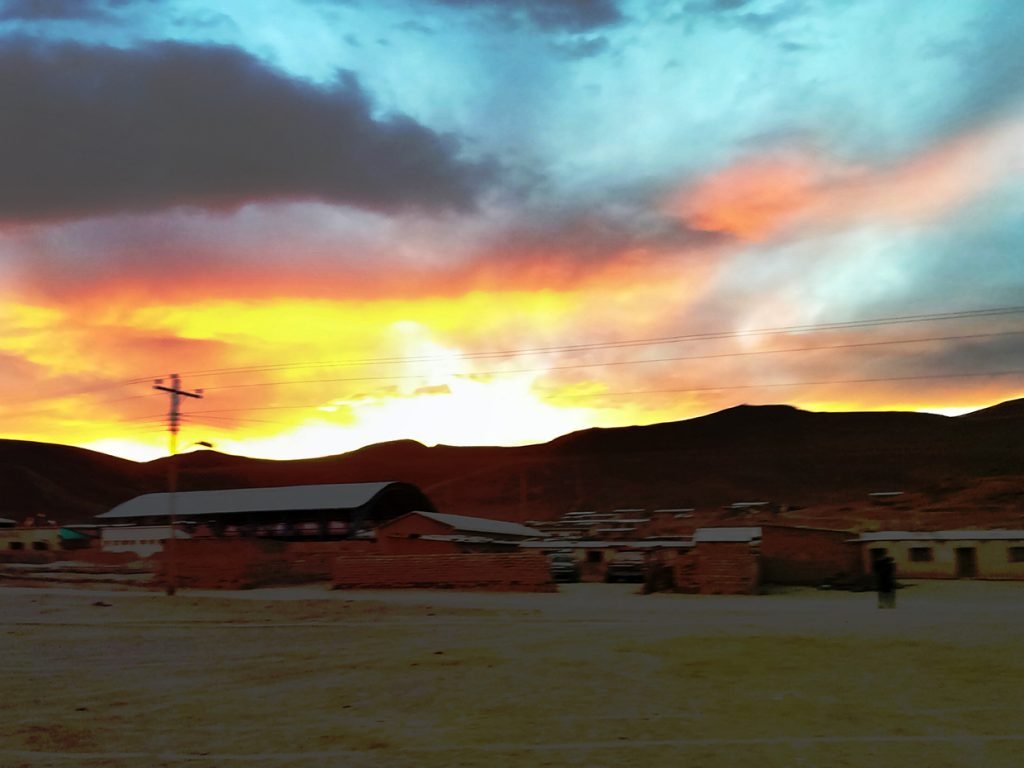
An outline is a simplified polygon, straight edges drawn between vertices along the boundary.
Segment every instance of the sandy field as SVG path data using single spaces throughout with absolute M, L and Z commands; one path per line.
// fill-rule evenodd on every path
M 635 594 L 635 585 L 574 584 L 555 594 L 420 592 L 332 592 L 321 586 L 229 593 L 185 591 L 174 597 L 138 590 L 0 587 L 0 766 L 319 768 L 323 766 L 659 766 L 717 768 L 817 766 L 985 766 L 1024 766 L 1024 583 L 917 582 L 900 591 L 896 611 L 877 610 L 873 595 L 793 589 L 756 597 Z

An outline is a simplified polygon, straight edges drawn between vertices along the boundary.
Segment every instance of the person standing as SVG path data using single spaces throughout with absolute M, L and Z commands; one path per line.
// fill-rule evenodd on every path
M 895 591 L 896 587 L 895 572 L 895 560 L 889 556 L 881 556 L 875 559 L 873 567 L 878 597 L 878 608 L 895 608 Z

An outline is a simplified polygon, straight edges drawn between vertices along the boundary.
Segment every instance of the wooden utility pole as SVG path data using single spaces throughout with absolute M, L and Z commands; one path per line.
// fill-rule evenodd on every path
M 170 537 L 165 541 L 164 561 L 166 577 L 166 594 L 171 597 L 176 593 L 178 579 L 176 549 L 176 496 L 178 477 L 177 458 L 177 438 L 180 427 L 180 402 L 182 397 L 199 398 L 203 396 L 201 388 L 192 392 L 181 389 L 180 375 L 175 373 L 170 375 L 170 386 L 165 386 L 162 379 L 156 380 L 153 388 L 170 394 L 170 405 L 168 422 L 169 436 L 168 485 L 168 517 L 170 529 Z

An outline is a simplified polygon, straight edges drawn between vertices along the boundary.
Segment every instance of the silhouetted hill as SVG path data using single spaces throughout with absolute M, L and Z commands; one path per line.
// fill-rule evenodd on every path
M 966 420 L 1009 419 L 1015 419 L 1024 420 L 1024 398 L 1020 398 L 1002 403 L 962 415 L 958 418 Z
M 513 448 L 430 446 L 407 440 L 378 444 L 348 453 L 299 461 L 269 461 L 204 451 L 179 455 L 179 487 L 183 490 L 391 480 L 417 483 L 445 511 L 507 519 L 549 519 L 574 509 L 695 507 L 716 510 L 737 501 L 766 500 L 787 506 L 838 510 L 835 515 L 860 516 L 872 491 L 904 490 L 906 509 L 942 510 L 952 515 L 1024 522 L 1024 399 L 958 417 L 902 412 L 812 413 L 789 406 L 740 406 L 689 420 L 638 427 L 583 430 L 545 444 Z M 0 517 L 22 518 L 40 511 L 62 522 L 84 520 L 140 493 L 165 490 L 168 458 L 141 464 L 66 446 L 0 440 Z
M 85 519 L 108 509 L 119 500 L 132 497 L 153 487 L 154 471 L 146 466 L 108 455 L 68 446 L 16 440 L 0 440 L 0 509 L 5 510 L 0 515 L 19 521 L 40 514 L 61 521 L 68 519 Z

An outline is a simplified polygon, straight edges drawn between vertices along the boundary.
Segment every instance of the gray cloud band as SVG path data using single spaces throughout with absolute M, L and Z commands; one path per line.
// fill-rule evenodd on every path
M 163 43 L 132 50 L 18 40 L 0 45 L 0 164 L 5 178 L 0 190 L 0 219 L 62 219 L 122 210 L 152 210 L 178 205 L 233 207 L 257 199 L 314 199 L 383 211 L 411 208 L 469 208 L 494 171 L 489 165 L 461 160 L 457 140 L 437 134 L 405 116 L 374 118 L 370 101 L 353 76 L 342 73 L 332 85 L 323 88 L 285 76 L 236 48 Z
M 615 24 L 623 20 L 623 16 L 619 9 L 616 0 L 433 0 L 436 4 L 459 8 L 490 10 L 499 16 L 508 19 L 521 18 L 544 30 L 577 33 Z

